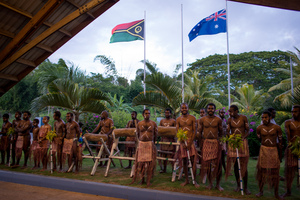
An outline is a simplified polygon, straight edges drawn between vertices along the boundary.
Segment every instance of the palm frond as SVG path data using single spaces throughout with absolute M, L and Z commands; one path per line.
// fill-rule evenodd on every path
M 48 106 L 53 106 L 65 108 L 73 111 L 74 105 L 72 101 L 70 100 L 68 96 L 67 96 L 63 93 L 49 93 L 36 98 L 36 99 L 33 100 L 31 105 L 31 109 L 33 112 L 37 112 L 44 108 Z
M 162 109 L 169 108 L 175 111 L 176 107 L 179 107 L 176 105 L 177 106 L 172 106 L 169 102 L 167 98 L 161 92 L 157 91 L 147 91 L 145 95 L 144 94 L 143 92 L 142 92 L 136 96 L 133 100 L 132 105 L 135 106 L 141 105 L 154 106 Z

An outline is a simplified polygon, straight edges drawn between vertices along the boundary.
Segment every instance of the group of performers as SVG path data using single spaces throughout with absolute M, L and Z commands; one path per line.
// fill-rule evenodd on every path
M 181 115 L 175 120 L 170 109 L 165 109 L 165 118 L 160 121 L 160 126 L 171 127 L 176 127 L 176 131 L 183 130 L 187 136 L 185 141 L 180 141 L 180 146 L 175 154 L 175 145 L 161 145 L 159 152 L 162 157 L 176 158 L 185 175 L 185 181 L 182 186 L 189 184 L 188 167 L 192 168 L 193 180 L 195 187 L 200 187 L 196 181 L 197 163 L 201 162 L 200 177 L 200 182 L 208 181 L 207 189 L 213 189 L 213 180 L 216 179 L 216 189 L 223 191 L 220 182 L 222 174 L 222 165 L 228 178 L 233 167 L 237 186 L 236 191 L 241 191 L 240 179 L 241 175 L 244 185 L 245 194 L 251 194 L 248 188 L 248 174 L 249 148 L 247 138 L 250 134 L 248 120 L 246 116 L 240 114 L 237 105 L 231 105 L 228 111 L 230 116 L 226 121 L 224 108 L 219 110 L 219 116 L 215 116 L 216 106 L 210 102 L 205 109 L 200 109 L 200 119 L 197 120 L 194 116 L 189 114 L 188 104 L 184 103 L 180 107 Z M 7 157 L 6 163 L 9 164 L 10 150 L 12 145 L 12 167 L 18 167 L 23 151 L 24 155 L 24 164 L 22 168 L 26 168 L 29 155 L 32 153 L 34 158 L 34 169 L 39 168 L 42 161 L 43 170 L 47 169 L 49 143 L 45 136 L 51 129 L 48 116 L 43 118 L 43 125 L 39 127 L 39 121 L 35 118 L 31 124 L 29 111 L 24 111 L 22 121 L 20 112 L 15 112 L 15 120 L 10 124 L 8 114 L 3 114 L 3 122 L 0 147 L 1 153 L 1 164 L 5 164 L 5 153 Z M 268 111 L 264 111 L 261 117 L 263 123 L 257 127 L 256 133 L 261 142 L 260 152 L 258 157 L 256 177 L 259 187 L 259 193 L 255 196 L 259 197 L 263 195 L 263 186 L 267 181 L 274 190 L 275 197 L 281 199 L 278 193 L 279 177 L 282 147 L 282 130 L 274 121 L 276 112 L 273 108 Z M 155 144 L 157 140 L 158 130 L 157 124 L 150 119 L 150 110 L 146 108 L 143 112 L 143 121 L 138 121 L 136 111 L 131 113 L 132 120 L 127 123 L 126 128 L 136 128 L 137 137 L 139 141 L 137 147 L 133 144 L 126 144 L 125 155 L 132 157 L 135 156 L 135 170 L 132 183 L 140 179 L 143 184 L 147 175 L 146 183 L 148 187 L 155 171 L 157 151 Z M 62 171 L 63 162 L 67 157 L 69 168 L 74 161 L 76 167 L 75 172 L 79 170 L 80 152 L 78 148 L 78 141 L 81 131 L 79 125 L 74 121 L 72 112 L 66 115 L 67 123 L 65 124 L 59 111 L 55 111 L 53 117 L 55 121 L 54 126 L 57 135 L 53 142 L 53 162 L 55 171 L 57 166 Z M 288 147 L 285 152 L 285 176 L 287 192 L 282 196 L 291 196 L 291 186 L 297 170 L 297 158 Z M 300 106 L 296 105 L 292 107 L 292 119 L 285 121 L 285 130 L 288 142 L 293 142 L 300 134 Z M 98 126 L 92 132 L 108 135 L 107 147 L 111 150 L 112 142 L 113 120 L 108 117 L 108 112 L 103 110 Z M 237 150 L 221 141 L 221 137 L 239 134 L 242 139 L 242 146 Z M 161 168 L 160 173 L 166 173 L 168 160 L 159 163 Z M 175 138 L 162 137 L 161 142 L 175 142 Z M 13 127 L 14 132 L 11 138 L 6 135 L 10 127 Z M 136 137 L 127 137 L 125 141 L 135 141 Z M 30 146 L 30 130 L 33 134 L 33 140 Z M 133 167 L 130 160 L 127 168 Z M 227 154 L 227 164 L 224 163 Z M 238 167 L 238 158 L 241 163 Z M 200 151 L 199 155 L 196 146 Z
M 49 146 L 49 140 L 47 139 L 47 135 L 53 128 L 48 124 L 50 117 L 46 116 L 42 118 L 43 125 L 39 128 L 39 119 L 34 119 L 32 123 L 30 120 L 31 114 L 29 111 L 20 112 L 18 110 L 15 114 L 15 118 L 11 124 L 9 121 L 9 114 L 3 114 L 3 123 L 1 133 L 1 143 L 0 147 L 1 151 L 1 164 L 5 164 L 5 153 L 7 157 L 6 164 L 14 168 L 20 167 L 19 166 L 23 150 L 24 156 L 24 163 L 22 169 L 26 168 L 29 156 L 33 154 L 34 166 L 32 169 L 36 169 L 40 168 L 40 164 L 41 162 L 43 167 L 40 171 L 46 171 L 49 158 L 51 156 L 48 152 Z M 56 135 L 52 143 L 53 170 L 57 170 L 58 166 L 61 173 L 63 169 L 63 164 L 67 158 L 69 167 L 74 162 L 76 167 L 75 172 L 78 172 L 79 168 L 78 162 L 80 157 L 78 154 L 78 147 L 77 142 L 80 135 L 80 128 L 77 122 L 73 121 L 73 113 L 70 112 L 66 114 L 67 123 L 65 124 L 61 117 L 60 111 L 55 111 L 53 117 L 55 121 L 54 124 L 54 128 Z M 7 135 L 8 131 L 12 126 L 13 132 L 9 138 Z M 31 131 L 33 136 L 31 144 L 31 137 L 30 133 Z M 23 113 L 23 121 L 21 118 Z M 11 164 L 9 160 L 11 157 Z

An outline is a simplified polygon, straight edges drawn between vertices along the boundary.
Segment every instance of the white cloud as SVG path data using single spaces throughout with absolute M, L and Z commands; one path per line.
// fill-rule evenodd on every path
M 49 58 L 52 62 L 56 62 L 60 58 L 71 61 L 88 72 L 103 73 L 104 69 L 99 62 L 93 62 L 95 55 L 105 55 L 110 57 L 115 60 L 117 69 L 120 74 L 131 79 L 135 78 L 135 71 L 144 66 L 140 62 L 144 57 L 144 50 L 143 41 L 123 42 L 110 44 L 111 31 L 114 26 L 144 18 L 144 12 L 146 9 L 146 59 L 152 62 L 157 63 L 157 67 L 164 73 L 172 74 L 176 65 L 181 63 L 181 4 L 183 4 L 183 12 L 184 26 L 183 30 L 184 38 L 184 63 L 190 63 L 213 54 L 226 54 L 227 50 L 226 45 L 226 33 L 216 34 L 218 35 L 199 36 L 190 43 L 187 36 L 190 30 L 202 19 L 221 9 L 225 8 L 225 0 L 153 0 L 124 0 L 118 2 L 56 52 Z M 300 30 L 299 24 L 300 16 L 300 12 L 285 10 L 232 2 L 228 2 L 229 21 L 229 41 L 230 53 L 239 53 L 253 51 L 289 50 L 294 51 L 293 46 L 300 47 L 300 42 L 299 34 Z

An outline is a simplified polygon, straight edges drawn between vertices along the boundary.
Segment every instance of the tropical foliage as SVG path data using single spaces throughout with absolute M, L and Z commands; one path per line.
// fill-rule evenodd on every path
M 276 96 L 274 100 L 278 100 L 280 101 L 282 106 L 291 106 L 291 79 L 290 77 L 291 73 L 290 66 L 290 62 L 288 61 L 284 61 L 286 62 L 281 62 L 281 68 L 275 68 L 274 71 L 286 74 L 289 78 L 287 78 L 283 80 L 279 83 L 273 86 L 269 89 L 269 92 L 276 90 L 280 90 L 284 91 L 284 92 Z M 300 85 L 300 51 L 299 49 L 295 47 L 295 48 L 297 52 L 296 53 L 289 51 L 287 52 L 290 57 L 291 57 L 294 64 L 293 65 L 293 81 L 294 87 L 296 87 Z
M 171 77 L 158 72 L 147 76 L 146 83 L 156 89 L 150 91 L 146 91 L 146 93 L 142 92 L 133 99 L 133 106 L 142 105 L 153 106 L 162 109 L 170 108 L 173 111 L 174 117 L 178 115 L 180 111 L 180 107 L 182 100 L 181 88 L 180 84 Z M 185 97 L 185 102 L 189 105 L 189 109 L 197 112 L 206 105 L 207 101 L 203 99 L 201 99 L 196 96 L 190 97 Z
M 75 115 L 75 120 L 78 122 L 80 114 L 84 112 L 98 113 L 98 114 L 107 109 L 105 105 L 105 101 L 111 104 L 113 104 L 111 100 L 108 95 L 95 88 L 86 88 L 83 86 L 80 87 L 79 85 L 68 80 L 56 80 L 51 82 L 48 87 L 49 93 L 41 96 L 34 99 L 31 106 L 31 110 L 36 112 L 48 106 L 53 106 L 67 109 Z
M 252 111 L 259 110 L 262 106 L 267 94 L 263 94 L 263 90 L 257 91 L 254 89 L 253 85 L 249 85 L 246 83 L 241 87 L 237 88 L 236 91 L 238 93 L 239 97 L 237 97 L 233 95 L 231 96 L 234 98 L 234 102 L 232 104 L 236 105 L 246 110 L 247 112 Z

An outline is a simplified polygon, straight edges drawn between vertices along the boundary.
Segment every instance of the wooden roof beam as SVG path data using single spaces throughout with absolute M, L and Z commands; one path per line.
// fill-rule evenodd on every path
M 15 34 L 11 32 L 7 31 L 3 29 L 0 29 L 0 35 L 7 36 L 5 37 L 14 38 L 15 36 Z
M 18 82 L 19 80 L 17 76 L 10 75 L 2 73 L 0 73 L 0 79 L 2 79 L 14 81 Z
M 68 2 L 77 8 L 77 9 L 80 8 L 80 5 L 78 4 L 73 0 L 65 0 Z M 88 11 L 89 12 L 85 13 L 94 19 L 96 18 L 92 13 Z
M 13 39 L 0 53 L 0 62 L 1 62 L 15 53 L 20 47 L 29 37 L 35 33 L 35 32 L 39 27 L 49 16 L 53 11 L 57 9 L 57 7 L 63 2 L 60 0 L 49 0 L 38 12 L 22 29 Z
M 16 60 L 18 63 L 26 65 L 31 67 L 35 67 L 34 68 L 38 66 L 35 64 L 35 62 L 28 60 L 20 58 L 17 60 Z
M 1 5 L 20 14 L 27 17 L 31 19 L 33 18 L 33 15 L 32 14 L 28 12 L 11 5 L 10 5 L 6 2 L 5 2 L 2 0 L 0 0 L 0 5 Z M 66 30 L 62 29 L 59 30 L 59 31 L 64 34 L 70 36 L 68 37 L 72 37 L 72 34 Z M 54 25 L 46 21 L 44 21 L 43 24 L 49 27 L 53 26 Z
M 88 11 L 106 1 L 104 0 L 91 0 L 91 1 L 81 7 L 77 10 L 73 12 L 42 33 L 31 41 L 31 42 L 15 53 L 1 64 L 0 65 L 0 71 L 1 71 L 20 58 L 20 57 L 33 48 L 42 41 L 58 30 L 62 27 L 76 19 Z
M 52 53 L 54 52 L 52 48 L 49 46 L 43 44 L 39 44 L 35 47 L 37 47 L 48 52 Z M 14 34 L 8 31 L 1 29 L 0 30 L 0 35 L 3 35 L 10 38 L 14 38 Z M 28 40 L 24 42 L 26 43 L 27 44 L 32 40 Z
M 285 9 L 289 10 L 300 11 L 300 7 L 299 0 L 228 0 L 231 1 L 243 3 L 246 3 L 251 4 L 264 6 L 278 8 Z

